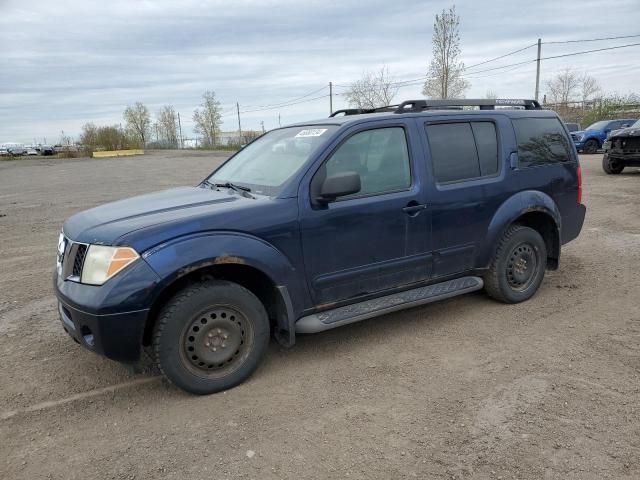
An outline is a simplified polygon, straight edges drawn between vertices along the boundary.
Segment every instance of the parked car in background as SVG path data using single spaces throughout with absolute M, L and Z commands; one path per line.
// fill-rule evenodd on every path
M 563 245 L 579 236 L 585 216 L 579 160 L 567 132 L 556 113 L 542 109 L 534 100 L 411 100 L 398 105 L 369 110 L 342 110 L 328 118 L 271 130 L 235 154 L 197 186 L 170 189 L 103 205 L 74 215 L 65 222 L 58 240 L 56 270 L 53 280 L 62 328 L 83 347 L 118 361 L 136 362 L 144 346 L 150 346 L 159 369 L 169 380 L 186 391 L 202 394 L 228 389 L 248 378 L 264 358 L 271 333 L 282 346 L 292 346 L 298 334 L 314 333 L 484 288 L 491 297 L 508 304 L 526 301 L 536 293 L 547 270 L 557 270 Z M 480 107 L 473 110 L 451 109 L 465 106 Z M 522 109 L 497 109 L 508 105 Z
M 41 155 L 47 156 L 54 155 L 55 153 L 55 151 L 53 147 L 49 145 L 43 145 L 40 147 L 40 151 Z
M 578 151 L 590 154 L 596 153 L 603 145 L 610 132 L 616 130 L 628 127 L 634 123 L 637 119 L 617 119 L 615 120 L 605 120 L 593 123 L 583 131 L 572 132 L 571 136 Z
M 640 167 L 640 120 L 639 120 L 627 128 L 613 131 L 605 142 L 603 148 L 605 152 L 603 159 L 603 170 L 608 174 L 620 174 L 624 168 L 631 166 Z
M 7 149 L 10 155 L 15 156 L 21 156 L 25 154 L 26 154 L 27 150 L 23 145 L 19 144 L 7 144 Z
M 35 149 L 31 148 L 27 148 L 29 149 L 26 149 L 25 155 L 30 156 L 35 156 L 39 155 L 39 152 Z
M 576 132 L 581 130 L 581 127 L 579 123 L 575 123 L 569 122 L 570 123 L 565 122 L 565 126 L 566 126 L 569 132 Z
M 0 147 L 0 156 L 7 156 L 9 155 L 9 151 L 4 147 Z

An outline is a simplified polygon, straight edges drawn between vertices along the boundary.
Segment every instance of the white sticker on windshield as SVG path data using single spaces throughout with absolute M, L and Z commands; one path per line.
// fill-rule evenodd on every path
M 295 137 L 316 137 L 320 136 L 325 132 L 327 131 L 326 127 L 325 129 L 306 129 L 299 132 Z

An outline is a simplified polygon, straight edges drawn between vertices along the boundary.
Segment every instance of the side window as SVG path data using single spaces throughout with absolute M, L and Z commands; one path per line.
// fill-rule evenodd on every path
M 476 144 L 480 165 L 481 176 L 495 175 L 498 171 L 498 150 L 496 129 L 494 124 L 490 122 L 472 122 L 471 124 Z
M 403 127 L 389 127 L 364 131 L 353 135 L 340 146 L 325 164 L 326 176 L 330 176 L 347 171 L 354 171 L 360 174 L 362 187 L 360 192 L 354 196 L 368 195 L 373 194 L 408 189 L 411 183 L 410 166 L 406 136 Z
M 524 168 L 534 166 L 571 161 L 571 151 L 567 137 L 557 118 L 519 118 L 513 120 L 514 127 L 518 144 L 518 151 L 519 165 Z
M 496 174 L 498 170 L 498 149 L 495 125 L 491 122 L 468 122 L 437 124 L 426 125 L 426 128 L 435 178 L 438 183 L 445 183 L 472 179 Z

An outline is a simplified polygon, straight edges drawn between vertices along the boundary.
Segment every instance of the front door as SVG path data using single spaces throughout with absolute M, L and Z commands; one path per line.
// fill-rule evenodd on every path
M 430 276 L 430 214 L 421 184 L 422 166 L 413 161 L 419 140 L 411 122 L 394 121 L 374 126 L 359 126 L 345 134 L 340 142 L 326 158 L 314 174 L 323 178 L 348 171 L 360 173 L 362 187 L 360 192 L 336 200 L 326 205 L 315 205 L 310 195 L 300 195 L 301 229 L 305 267 L 310 290 L 316 307 L 331 304 L 425 280 Z

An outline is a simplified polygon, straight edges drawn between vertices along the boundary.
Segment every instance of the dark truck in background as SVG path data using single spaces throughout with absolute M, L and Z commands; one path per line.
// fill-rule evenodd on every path
M 542 110 L 535 100 L 417 100 L 373 110 L 342 110 L 327 118 L 271 130 L 238 152 L 197 186 L 176 188 L 110 203 L 77 214 L 65 221 L 58 243 L 57 264 L 53 279 L 62 326 L 74 340 L 90 350 L 122 362 L 136 362 L 146 346 L 166 378 L 188 392 L 206 394 L 230 388 L 247 379 L 260 364 L 272 335 L 282 346 L 293 346 L 297 335 L 323 331 L 368 318 L 482 289 L 502 303 L 524 302 L 536 293 L 547 269 L 558 269 L 562 246 L 579 235 L 585 216 L 579 160 L 566 128 L 554 112 Z
M 629 127 L 611 132 L 604 144 L 603 170 L 608 174 L 618 174 L 622 172 L 625 167 L 640 167 L 640 120 L 639 120 Z

